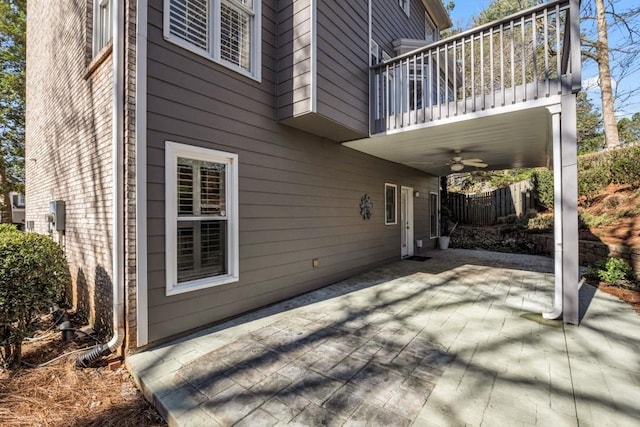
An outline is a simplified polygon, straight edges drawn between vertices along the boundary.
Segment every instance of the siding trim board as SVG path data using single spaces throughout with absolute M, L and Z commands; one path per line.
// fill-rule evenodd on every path
M 148 280 L 147 202 L 147 65 L 147 0 L 137 0 L 136 27 L 136 43 L 135 98 L 136 102 L 135 113 L 135 148 L 136 152 L 135 179 L 136 194 L 135 199 L 136 219 L 135 223 L 136 233 L 136 342 L 138 348 L 148 344 Z

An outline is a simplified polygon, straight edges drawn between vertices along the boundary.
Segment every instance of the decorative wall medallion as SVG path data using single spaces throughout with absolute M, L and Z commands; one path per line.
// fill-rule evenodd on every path
M 360 213 L 363 219 L 363 220 L 367 220 L 371 218 L 372 214 L 373 206 L 373 204 L 369 196 L 365 193 L 361 198 L 360 203 Z

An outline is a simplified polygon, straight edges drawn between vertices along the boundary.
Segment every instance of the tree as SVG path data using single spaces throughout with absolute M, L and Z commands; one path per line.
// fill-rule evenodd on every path
M 595 0 L 595 11 L 593 1 L 581 1 L 581 36 L 583 60 L 593 60 L 598 67 L 598 80 L 601 91 L 601 108 L 606 139 L 606 145 L 610 147 L 619 145 L 618 129 L 615 121 L 616 101 L 623 102 L 640 90 L 638 85 L 625 93 L 615 93 L 612 80 L 616 79 L 618 88 L 623 79 L 639 68 L 640 56 L 640 6 L 633 6 L 625 10 L 619 10 L 620 0 Z M 540 0 L 494 0 L 472 21 L 477 25 L 493 21 L 544 2 Z M 615 30 L 619 35 L 614 43 L 610 42 L 608 35 L 609 30 Z
M 594 106 L 587 96 L 586 92 L 579 92 L 577 98 L 577 137 L 578 153 L 581 154 L 598 151 L 604 147 L 604 136 L 602 130 L 602 118 L 598 111 L 595 110 Z
M 601 92 L 601 105 L 606 143 L 606 147 L 614 147 L 620 144 L 615 116 L 616 98 L 622 102 L 638 90 L 637 84 L 630 92 L 615 94 L 612 81 L 615 77 L 619 88 L 621 80 L 637 68 L 640 51 L 638 44 L 640 33 L 640 24 L 637 19 L 640 15 L 640 7 L 634 6 L 626 10 L 618 10 L 620 1 L 612 0 L 595 0 L 595 12 L 593 3 L 589 1 L 582 2 L 581 22 L 582 34 L 582 54 L 584 58 L 594 61 L 598 67 L 599 84 Z M 609 42 L 609 30 L 614 30 L 620 33 L 619 42 L 614 45 Z
M 630 119 L 625 117 L 620 120 L 617 125 L 620 139 L 623 144 L 629 144 L 636 143 L 640 141 L 640 113 L 635 113 Z
M 24 185 L 24 146 L 26 44 L 26 0 L 0 0 L 0 150 L 0 193 L 3 197 L 2 204 L 6 210 L 9 206 L 8 192 L 14 190 L 23 191 Z

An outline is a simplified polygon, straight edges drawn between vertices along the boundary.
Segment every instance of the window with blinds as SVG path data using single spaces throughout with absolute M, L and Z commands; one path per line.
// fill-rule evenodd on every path
M 190 159 L 179 157 L 177 165 L 178 246 L 177 254 L 178 272 L 178 283 L 215 275 L 226 274 L 224 259 L 224 249 L 226 237 L 225 181 L 226 165 L 199 160 Z
M 209 50 L 209 27 L 208 23 L 209 11 L 209 0 L 172 0 L 169 5 L 169 28 L 170 34 L 192 44 L 196 47 L 205 50 Z
M 256 78 L 260 78 L 259 62 L 260 56 L 260 48 L 261 2 L 252 0 L 165 0 L 165 38 L 195 52 Z
M 168 294 L 180 292 L 237 280 L 237 155 L 167 142 L 166 158 L 167 176 L 167 286 Z

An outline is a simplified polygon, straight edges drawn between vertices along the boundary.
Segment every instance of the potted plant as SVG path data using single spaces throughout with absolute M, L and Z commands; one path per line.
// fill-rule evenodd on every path
M 449 232 L 449 225 L 448 223 L 450 218 L 446 218 L 442 218 L 442 222 L 446 222 L 446 225 L 443 224 L 442 229 L 443 230 L 441 234 L 438 238 L 438 242 L 440 250 L 444 250 L 448 249 L 450 241 L 450 237 L 453 232 L 457 226 L 459 222 L 456 222 Z

